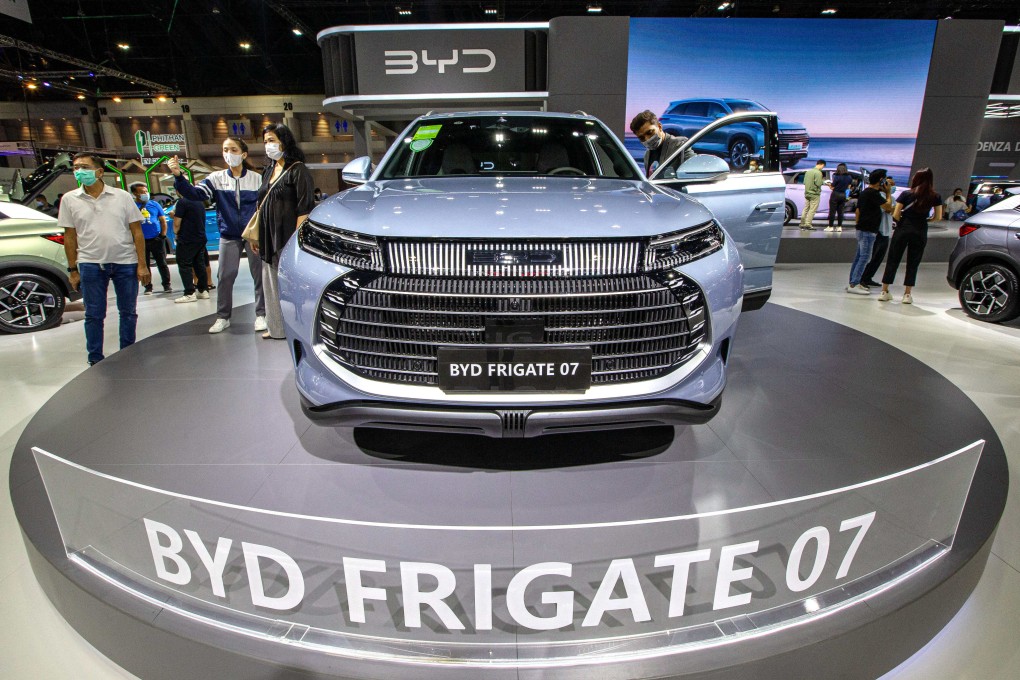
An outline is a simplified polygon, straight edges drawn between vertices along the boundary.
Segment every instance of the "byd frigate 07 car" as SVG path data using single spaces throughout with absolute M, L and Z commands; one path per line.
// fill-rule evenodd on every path
M 708 421 L 716 413 L 725 382 L 727 362 L 740 309 L 762 305 L 771 290 L 771 275 L 782 227 L 784 182 L 779 172 L 776 114 L 758 111 L 719 119 L 691 138 L 688 146 L 726 125 L 759 125 L 767 142 L 760 157 L 767 173 L 734 173 L 723 158 L 696 155 L 681 165 L 682 151 L 663 162 L 647 180 L 616 136 L 594 117 L 553 113 L 485 112 L 423 116 L 410 124 L 374 170 L 367 156 L 348 163 L 343 178 L 359 185 L 318 205 L 283 252 L 279 271 L 284 322 L 305 412 L 327 425 L 366 426 L 483 434 L 495 437 L 526 437 L 561 432 Z

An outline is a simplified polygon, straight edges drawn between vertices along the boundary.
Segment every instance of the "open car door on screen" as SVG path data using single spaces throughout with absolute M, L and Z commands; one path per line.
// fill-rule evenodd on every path
M 744 310 L 760 308 L 771 294 L 773 269 L 778 251 L 784 217 L 785 182 L 780 172 L 777 114 L 770 112 L 747 112 L 734 114 L 717 119 L 691 136 L 684 146 L 652 172 L 650 181 L 663 189 L 678 191 L 697 199 L 713 212 L 737 247 L 744 267 Z M 692 149 L 696 155 L 684 162 L 685 151 Z M 752 169 L 752 160 L 757 161 L 758 169 Z

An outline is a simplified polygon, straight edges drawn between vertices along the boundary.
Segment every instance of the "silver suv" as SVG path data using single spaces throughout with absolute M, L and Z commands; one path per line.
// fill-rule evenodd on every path
M 771 271 L 782 226 L 784 181 L 779 173 L 775 114 L 764 112 L 718 120 L 689 141 L 727 125 L 758 125 L 772 142 L 765 155 L 766 173 L 742 174 L 714 155 L 695 156 L 682 164 L 682 148 L 647 181 L 614 134 L 593 116 L 549 113 L 485 112 L 425 116 L 413 121 L 374 170 L 367 157 L 350 162 L 343 178 L 359 185 L 318 205 L 282 254 L 279 272 L 285 325 L 306 414 L 326 424 L 423 429 L 519 438 L 568 431 L 707 421 L 715 413 L 725 384 L 726 364 L 742 304 L 763 304 L 771 286 Z
M 991 322 L 1005 322 L 1020 316 L 1020 286 L 1017 281 L 1020 270 L 1020 194 L 1015 194 L 972 216 L 960 227 L 960 237 L 950 257 L 947 281 L 959 291 L 959 298 L 963 309 L 970 317 Z

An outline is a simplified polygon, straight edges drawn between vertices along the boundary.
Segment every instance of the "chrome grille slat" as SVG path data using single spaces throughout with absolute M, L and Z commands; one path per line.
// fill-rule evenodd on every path
M 399 239 L 385 239 L 385 246 L 391 274 L 415 276 L 495 278 L 616 276 L 635 273 L 638 269 L 641 242 L 624 240 L 604 241 L 517 241 L 492 242 L 486 241 L 411 241 Z M 562 264 L 469 264 L 469 252 L 482 251 L 539 251 L 554 250 L 562 252 Z
M 318 316 L 319 337 L 329 357 L 366 378 L 400 384 L 437 385 L 439 347 L 485 346 L 487 317 L 541 317 L 546 327 L 543 345 L 592 347 L 592 385 L 609 385 L 655 378 L 695 357 L 706 323 L 703 293 L 691 281 L 681 280 L 665 285 L 647 275 L 607 276 L 600 278 L 501 278 L 479 279 L 373 275 L 353 280 L 338 279 L 325 292 Z M 420 251 L 456 267 L 456 252 L 435 243 L 435 249 Z M 578 255 L 565 248 L 564 262 Z

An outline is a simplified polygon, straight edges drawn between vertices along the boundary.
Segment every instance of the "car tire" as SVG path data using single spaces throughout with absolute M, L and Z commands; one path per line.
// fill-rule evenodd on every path
M 0 332 L 15 334 L 32 332 L 53 327 L 60 323 L 65 306 L 64 292 L 59 285 L 51 279 L 40 275 L 28 273 L 11 273 L 0 277 Z
M 959 288 L 959 300 L 964 311 L 967 315 L 979 320 L 996 323 L 1008 321 L 1020 315 L 1020 286 L 1016 272 L 1001 264 L 986 262 L 971 266 L 961 278 Z
M 797 219 L 797 211 L 796 206 L 792 203 L 786 200 L 785 205 L 784 226 L 789 224 Z
M 754 145 L 747 137 L 736 137 L 728 146 L 728 161 L 732 170 L 743 170 L 748 166 L 750 158 L 754 152 Z

